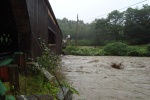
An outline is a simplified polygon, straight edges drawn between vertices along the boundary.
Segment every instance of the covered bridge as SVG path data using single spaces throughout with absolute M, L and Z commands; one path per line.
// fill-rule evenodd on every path
M 32 58 L 34 59 L 42 54 L 42 49 L 39 38 L 40 38 L 46 42 L 47 46 L 49 46 L 51 50 L 57 54 L 60 54 L 62 51 L 62 34 L 54 14 L 50 4 L 48 0 L 0 0 L 0 79 L 4 82 L 8 82 L 8 80 L 13 87 L 14 85 L 15 91 L 19 91 L 18 70 L 18 66 L 23 69 L 24 73 L 27 73 L 26 68 L 27 70 L 26 63 L 26 58 Z M 23 57 L 21 57 L 22 55 L 23 53 Z
M 48 0 L 0 0 L 0 57 L 7 55 L 13 54 L 15 52 L 22 52 L 26 53 L 27 57 L 35 58 L 36 57 L 41 55 L 42 50 L 41 50 L 39 38 L 41 38 L 45 40 L 46 44 L 50 46 L 51 50 L 58 54 L 61 53 L 62 49 L 62 34 L 54 14 L 50 4 Z

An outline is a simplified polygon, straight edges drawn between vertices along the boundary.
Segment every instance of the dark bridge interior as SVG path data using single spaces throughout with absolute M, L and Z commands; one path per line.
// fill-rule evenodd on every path
M 0 56 L 1 56 L 12 53 L 18 50 L 18 35 L 16 26 L 15 19 L 13 15 L 12 9 L 11 8 L 11 4 L 9 0 L 0 0 Z

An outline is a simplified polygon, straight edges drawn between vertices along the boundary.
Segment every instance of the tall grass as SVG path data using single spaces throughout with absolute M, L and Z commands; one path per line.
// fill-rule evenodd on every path
M 66 53 L 64 54 L 71 55 L 87 56 L 138 56 L 142 57 L 146 56 L 144 57 L 150 56 L 150 45 L 140 45 L 128 46 L 127 44 L 119 42 L 113 42 L 115 43 L 110 43 L 105 46 L 101 47 L 103 46 L 95 48 L 91 46 L 81 46 L 77 47 L 73 46 L 67 46 L 63 51 Z
M 86 56 L 100 56 L 104 55 L 104 53 L 103 49 L 88 47 L 77 47 L 73 46 L 69 46 L 67 47 L 66 47 L 65 51 L 64 49 L 65 54 L 69 55 L 73 55 Z

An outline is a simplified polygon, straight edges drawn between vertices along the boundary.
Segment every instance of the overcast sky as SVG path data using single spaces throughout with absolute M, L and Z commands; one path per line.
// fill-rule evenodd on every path
M 92 22 L 95 18 L 99 18 L 106 17 L 106 15 L 104 16 L 102 15 L 109 13 L 114 10 L 118 10 L 129 6 L 131 6 L 132 8 L 140 7 L 138 8 L 142 7 L 143 4 L 147 4 L 150 5 L 150 0 L 49 0 L 53 10 L 56 17 L 57 18 L 61 19 L 65 17 L 69 19 L 70 20 L 76 20 L 77 18 L 77 14 L 79 15 L 79 19 L 84 21 L 85 22 Z M 119 11 L 122 11 L 127 10 L 125 9 L 121 10 Z M 138 4 L 136 3 L 140 3 Z M 131 5 L 135 5 L 132 6 Z

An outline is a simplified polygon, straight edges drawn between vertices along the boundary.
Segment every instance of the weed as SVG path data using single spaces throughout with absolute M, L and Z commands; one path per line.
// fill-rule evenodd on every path
M 65 51 L 64 49 L 65 53 L 66 54 L 70 55 L 74 55 L 87 56 L 99 56 L 104 55 L 104 51 L 102 49 L 96 48 L 84 48 L 78 47 L 78 48 L 71 46 L 67 46 L 69 47 L 66 47 Z
M 36 66 L 30 66 L 31 68 L 29 69 L 30 73 L 28 77 L 27 77 L 20 75 L 20 93 L 23 94 L 29 95 L 34 94 L 48 94 L 52 95 L 55 99 L 57 99 L 57 95 L 60 90 L 60 88 L 63 92 L 62 88 L 63 84 L 62 86 L 61 83 L 57 77 L 55 73 L 56 68 L 58 68 L 60 60 L 59 56 L 54 54 L 54 53 L 50 51 L 50 50 L 46 45 L 44 41 L 42 39 L 41 44 L 41 45 L 43 49 L 42 55 L 38 57 L 37 56 L 37 61 L 39 65 L 37 70 Z M 42 70 L 43 68 L 49 71 L 55 78 L 54 80 L 50 80 L 46 79 L 46 78 L 42 72 Z M 75 90 L 74 86 L 69 89 L 73 89 Z M 65 84 L 64 86 L 66 86 Z M 75 91 L 74 93 L 76 93 Z

